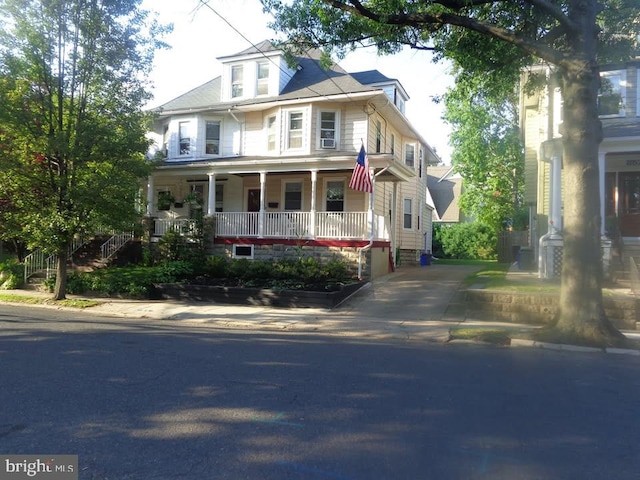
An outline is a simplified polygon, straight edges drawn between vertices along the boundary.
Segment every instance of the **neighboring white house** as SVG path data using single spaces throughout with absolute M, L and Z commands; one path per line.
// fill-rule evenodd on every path
M 324 260 L 336 258 L 350 262 L 363 278 L 373 278 L 391 271 L 398 264 L 416 264 L 422 250 L 430 250 L 431 210 L 426 201 L 427 162 L 437 162 L 437 156 L 403 114 L 408 96 L 398 81 L 373 71 L 350 74 L 336 65 L 327 70 L 321 67 L 316 53 L 296 58 L 295 66 L 286 63 L 283 52 L 266 41 L 237 54 L 218 58 L 224 67 L 222 75 L 160 106 L 151 136 L 155 141 L 155 155 L 162 158 L 145 185 L 148 218 L 153 221 L 153 235 L 157 238 L 173 227 L 190 228 L 193 217 L 201 212 L 212 218 L 215 228 L 208 245 L 210 253 L 238 258 L 280 258 L 301 252 Z M 374 186 L 372 194 L 348 188 L 360 146 L 365 145 Z

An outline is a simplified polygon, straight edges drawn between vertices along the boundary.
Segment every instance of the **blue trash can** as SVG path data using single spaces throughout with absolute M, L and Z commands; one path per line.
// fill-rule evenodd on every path
M 426 266 L 431 264 L 431 253 L 422 253 L 420 257 L 420 265 L 422 266 Z

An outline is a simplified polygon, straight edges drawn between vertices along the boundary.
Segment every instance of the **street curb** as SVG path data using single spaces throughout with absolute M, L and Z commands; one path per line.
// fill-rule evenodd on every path
M 640 356 L 640 350 L 613 348 L 606 348 L 588 347 L 564 344 L 556 344 L 523 339 L 511 339 L 510 345 L 513 347 L 520 347 L 541 348 L 560 351 L 565 351 L 589 353 L 604 353 Z

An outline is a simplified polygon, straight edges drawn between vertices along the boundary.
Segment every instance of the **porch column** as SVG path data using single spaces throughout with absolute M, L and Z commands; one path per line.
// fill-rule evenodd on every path
M 209 173 L 208 176 L 209 181 L 208 186 L 207 212 L 206 215 L 209 217 L 213 217 L 215 210 L 216 186 L 215 180 L 216 176 L 215 173 Z
M 562 232 L 562 217 L 561 213 L 562 201 L 561 175 L 562 159 L 562 155 L 559 151 L 555 151 L 551 158 L 551 170 L 550 174 L 551 178 L 551 182 L 550 217 L 550 233 L 555 234 Z
M 260 172 L 260 208 L 258 222 L 258 237 L 262 239 L 264 234 L 265 218 L 265 200 L 266 194 L 265 190 L 266 178 L 266 172 Z
M 397 201 L 398 197 L 398 183 L 393 181 L 392 201 L 390 241 L 391 254 L 392 262 L 395 269 L 396 263 L 397 234 L 398 228 L 398 205 Z
M 149 175 L 147 185 L 147 198 L 146 215 L 151 216 L 153 212 L 154 208 L 154 180 L 152 175 Z
M 367 213 L 369 229 L 369 240 L 373 240 L 375 237 L 375 231 L 374 214 L 373 216 L 375 197 L 374 199 L 375 185 L 376 180 L 374 175 L 372 175 L 372 191 L 369 195 L 369 201 Z
M 316 210 L 317 208 L 316 203 L 317 181 L 317 171 L 312 169 L 311 174 L 311 193 L 310 214 L 309 235 L 313 238 L 315 238 L 316 224 Z
M 601 229 L 601 235 L 603 238 L 606 234 L 606 195 L 605 178 L 606 174 L 605 167 L 605 162 L 606 152 L 599 151 L 599 179 L 600 201 Z

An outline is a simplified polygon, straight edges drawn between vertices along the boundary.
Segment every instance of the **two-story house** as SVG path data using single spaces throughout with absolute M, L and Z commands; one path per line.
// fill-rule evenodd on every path
M 210 253 L 231 258 L 274 259 L 301 254 L 322 259 L 338 259 L 348 261 L 362 278 L 372 278 L 387 273 L 398 264 L 416 264 L 422 250 L 430 250 L 431 211 L 426 202 L 426 162 L 437 161 L 435 153 L 404 115 L 404 104 L 409 98 L 399 82 L 374 71 L 349 74 L 337 65 L 323 69 L 317 51 L 296 58 L 294 64 L 287 63 L 284 53 L 267 41 L 236 54 L 219 58 L 223 74 L 159 107 L 152 137 L 163 161 L 155 168 L 146 185 L 147 217 L 153 221 L 156 238 L 172 228 L 188 229 L 192 218 L 201 208 L 204 215 L 213 219 L 214 231 L 209 246 Z M 348 188 L 358 153 L 365 146 L 373 187 L 371 193 Z
M 603 140 L 599 147 L 601 230 L 603 238 L 605 272 L 609 268 L 611 240 L 620 236 L 626 246 L 640 245 L 640 58 L 621 64 L 601 66 L 601 88 L 599 96 L 599 110 L 603 128 Z M 550 81 L 545 90 L 533 94 L 521 93 L 521 125 L 525 141 L 525 200 L 530 206 L 532 240 L 538 254 L 540 275 L 545 278 L 558 276 L 561 270 L 563 209 L 563 188 L 561 136 L 562 110 L 562 100 L 559 88 L 553 84 L 553 77 L 547 67 L 540 67 L 537 72 L 545 74 Z

